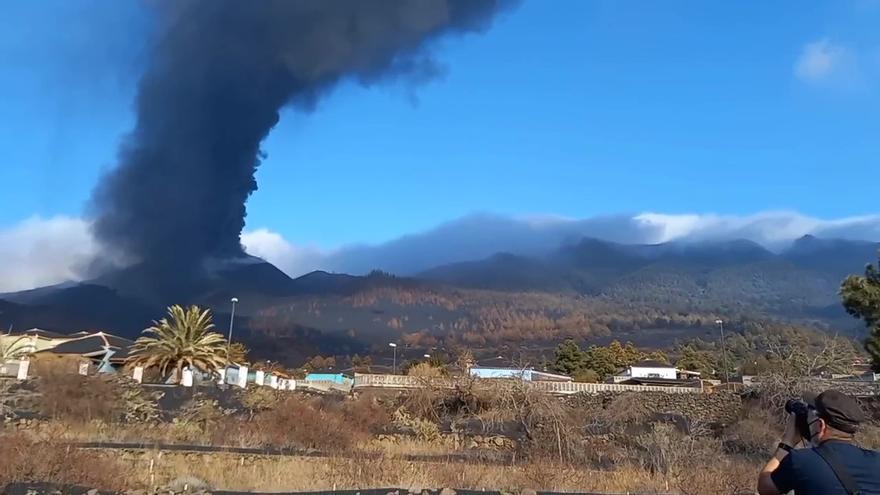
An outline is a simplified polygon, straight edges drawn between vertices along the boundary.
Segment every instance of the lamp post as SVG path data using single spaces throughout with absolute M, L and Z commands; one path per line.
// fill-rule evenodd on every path
M 389 343 L 389 348 L 390 346 L 393 350 L 393 374 L 396 374 L 397 348 L 397 344 L 395 343 Z
M 231 313 L 229 327 L 229 333 L 227 343 L 227 366 L 229 365 L 231 345 L 232 341 L 235 310 L 236 304 L 240 301 L 235 297 L 230 299 L 231 305 Z
M 720 319 L 716 319 L 715 323 L 719 326 L 720 330 L 722 353 L 723 363 L 726 381 L 728 383 L 730 383 L 729 376 L 729 370 L 726 351 L 724 332 L 724 322 Z

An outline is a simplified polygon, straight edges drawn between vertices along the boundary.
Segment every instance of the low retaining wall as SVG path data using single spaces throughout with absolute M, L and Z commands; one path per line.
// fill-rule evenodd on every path
M 643 407 L 647 413 L 662 414 L 667 413 L 680 414 L 690 419 L 710 423 L 717 423 L 728 424 L 734 421 L 739 417 L 742 407 L 742 402 L 739 394 L 728 392 L 723 392 L 696 394 L 674 394 L 652 391 L 638 393 L 636 399 L 639 407 Z M 606 391 L 597 393 L 580 393 L 566 398 L 567 403 L 584 410 L 588 414 L 595 413 L 612 405 L 613 402 L 627 395 L 633 395 L 633 392 L 612 392 Z

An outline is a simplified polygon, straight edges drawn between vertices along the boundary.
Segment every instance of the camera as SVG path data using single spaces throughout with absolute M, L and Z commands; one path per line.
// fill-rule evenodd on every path
M 809 429 L 809 423 L 808 414 L 811 408 L 805 401 L 799 398 L 788 399 L 785 405 L 785 410 L 787 413 L 795 415 L 795 423 L 797 431 L 798 431 L 803 439 L 808 440 L 812 436 Z

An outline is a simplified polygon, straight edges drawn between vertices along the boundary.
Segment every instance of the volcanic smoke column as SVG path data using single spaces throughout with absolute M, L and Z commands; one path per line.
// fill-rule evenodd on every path
M 288 103 L 307 110 L 340 80 L 349 77 L 366 85 L 382 79 L 401 77 L 421 80 L 437 73 L 437 66 L 423 48 L 433 39 L 446 34 L 482 31 L 508 2 L 501 0 L 167 0 L 156 2 L 159 37 L 149 67 L 139 84 L 136 127 L 121 145 L 119 166 L 100 182 L 92 197 L 97 214 L 94 230 L 100 240 L 133 260 L 168 269 L 211 257 L 235 257 L 244 254 L 239 239 L 246 215 L 245 200 L 258 188 L 253 175 L 261 160 L 260 144 L 279 119 L 279 110 Z

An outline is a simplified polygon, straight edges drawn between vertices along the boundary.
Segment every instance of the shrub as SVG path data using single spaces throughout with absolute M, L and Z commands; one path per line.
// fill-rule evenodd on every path
M 435 423 L 428 420 L 411 416 L 402 406 L 393 414 L 393 422 L 396 427 L 403 429 L 408 430 L 416 436 L 420 440 L 428 442 L 434 442 L 440 439 L 440 433 L 439 426 Z
M 387 427 L 391 422 L 391 417 L 388 410 L 377 401 L 366 397 L 362 397 L 356 400 L 345 401 L 340 408 L 345 421 L 349 428 L 353 431 L 359 432 L 359 434 L 374 434 L 379 433 Z
M 666 422 L 656 422 L 651 425 L 650 431 L 632 439 L 634 458 L 639 460 L 643 467 L 654 473 L 658 473 L 670 477 L 676 477 L 693 469 L 693 459 L 718 459 L 722 457 L 721 444 L 719 440 L 703 434 L 686 434 L 679 431 L 673 424 Z
M 414 365 L 408 369 L 407 374 L 408 376 L 429 378 L 438 378 L 444 375 L 444 369 L 436 366 L 435 366 L 428 362 L 423 362 Z
M 276 408 L 258 414 L 249 425 L 248 433 L 262 445 L 283 448 L 297 448 L 318 450 L 329 453 L 343 452 L 353 448 L 357 441 L 364 440 L 366 436 L 364 432 L 351 428 L 342 412 L 325 409 L 322 405 L 320 399 L 305 400 L 294 396 L 280 402 Z
M 591 369 L 587 369 L 576 372 L 572 375 L 573 381 L 577 382 L 586 383 L 598 383 L 600 378 L 598 373 Z
M 0 487 L 17 482 L 44 482 L 54 484 L 72 484 L 108 490 L 120 491 L 128 487 L 123 484 L 126 477 L 124 469 L 111 458 L 102 457 L 92 452 L 74 449 L 48 441 L 37 441 L 29 438 L 22 434 L 0 435 Z
M 598 415 L 598 419 L 607 425 L 613 428 L 618 428 L 632 424 L 636 424 L 644 421 L 650 416 L 651 412 L 645 404 L 643 399 L 638 392 L 628 392 L 613 397 Z
M 110 423 L 122 419 L 125 411 L 125 402 L 121 389 L 114 384 L 110 376 L 100 375 L 91 377 L 61 372 L 58 367 L 37 376 L 37 390 L 39 394 L 36 400 L 37 411 L 41 416 L 65 421 L 81 423 L 98 420 Z
M 272 409 L 278 405 L 282 398 L 279 392 L 267 387 L 251 387 L 241 392 L 241 404 L 248 412 L 251 419 L 256 413 Z
M 781 430 L 777 425 L 775 414 L 767 410 L 755 407 L 745 409 L 745 416 L 739 421 L 731 425 L 724 430 L 725 445 L 735 453 L 762 458 L 766 457 L 778 440 L 781 434 Z

